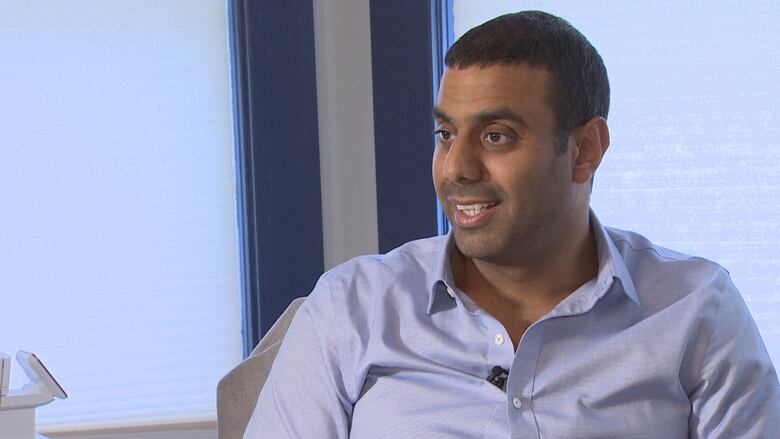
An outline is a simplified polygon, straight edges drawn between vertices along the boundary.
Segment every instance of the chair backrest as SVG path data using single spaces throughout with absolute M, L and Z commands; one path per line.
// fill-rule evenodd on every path
M 260 392 L 265 382 L 282 341 L 295 314 L 305 298 L 298 298 L 293 301 L 256 346 L 249 357 L 225 375 L 219 382 L 217 386 L 217 405 L 218 439 L 242 439 L 245 430 L 257 401 Z

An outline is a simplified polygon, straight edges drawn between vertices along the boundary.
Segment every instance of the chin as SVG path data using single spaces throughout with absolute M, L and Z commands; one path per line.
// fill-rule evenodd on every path
M 494 237 L 478 236 L 483 234 L 477 233 L 472 234 L 468 232 L 464 232 L 454 229 L 453 234 L 457 248 L 466 257 L 483 260 L 490 260 L 500 255 L 502 246 Z

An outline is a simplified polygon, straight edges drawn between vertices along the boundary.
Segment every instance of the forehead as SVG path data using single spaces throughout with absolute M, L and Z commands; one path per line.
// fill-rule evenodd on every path
M 521 64 L 499 64 L 483 67 L 449 68 L 444 71 L 437 100 L 436 110 L 453 118 L 465 118 L 471 114 L 498 108 L 506 108 L 528 117 L 535 115 L 539 117 L 550 116 L 552 112 L 547 97 L 550 84 L 549 73 L 544 69 Z

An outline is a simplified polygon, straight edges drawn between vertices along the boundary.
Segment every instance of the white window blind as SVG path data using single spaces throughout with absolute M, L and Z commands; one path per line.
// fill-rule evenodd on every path
M 39 426 L 48 431 L 215 420 L 215 383 L 241 359 L 238 255 L 226 4 L 219 0 L 137 0 L 133 2 L 0 0 L 0 225 L 0 350 L 13 354 L 20 348 L 37 353 L 71 396 L 39 409 Z M 26 382 L 22 370 L 14 363 L 12 388 Z
M 454 0 L 454 33 L 457 38 L 470 28 L 503 13 L 539 9 L 565 18 L 583 33 L 601 53 L 609 73 L 612 95 L 609 121 L 612 144 L 596 177 L 591 205 L 606 225 L 638 231 L 661 245 L 714 260 L 727 268 L 749 307 L 776 367 L 780 366 L 780 154 L 780 45 L 780 3 L 774 0 L 733 2 L 724 0 L 680 2 L 676 1 L 494 1 Z

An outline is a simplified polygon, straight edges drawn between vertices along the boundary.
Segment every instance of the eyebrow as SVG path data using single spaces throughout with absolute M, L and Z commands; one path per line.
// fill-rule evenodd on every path
M 497 107 L 499 108 L 483 110 L 473 114 L 469 115 L 468 119 L 471 121 L 481 125 L 485 125 L 497 120 L 509 120 L 519 124 L 525 127 L 529 126 L 525 119 L 514 111 L 507 107 Z M 454 125 L 453 119 L 438 107 L 434 106 L 433 113 L 434 118 Z
M 439 108 L 436 106 L 434 106 L 433 111 L 433 115 L 434 119 L 441 120 L 447 123 L 453 124 L 453 122 L 452 118 L 445 113 Z

